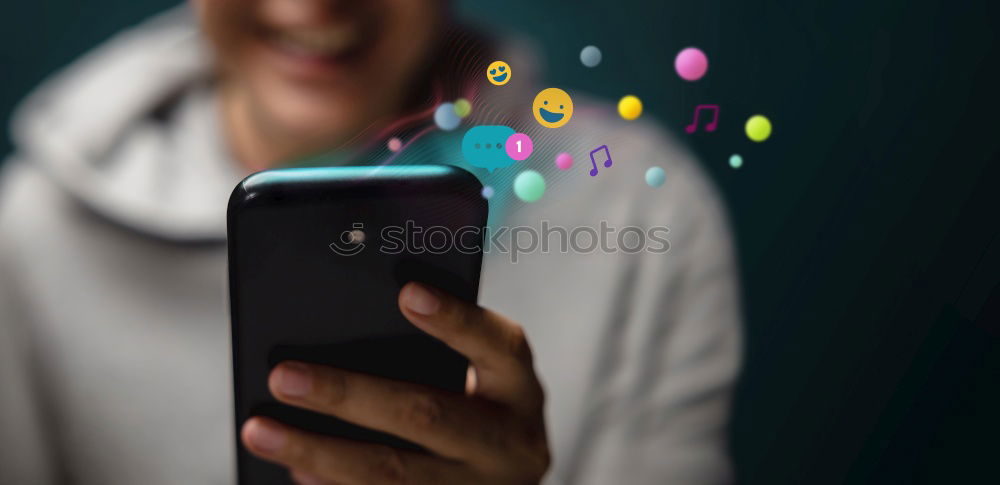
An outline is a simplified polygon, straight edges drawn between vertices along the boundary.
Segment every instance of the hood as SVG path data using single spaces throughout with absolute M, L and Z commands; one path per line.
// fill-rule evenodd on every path
M 15 112 L 11 128 L 17 158 L 40 167 L 42 171 L 73 198 L 115 223 L 163 239 L 190 242 L 225 240 L 225 205 L 232 187 L 245 175 L 222 145 L 216 104 L 210 84 L 210 59 L 189 9 L 182 7 L 158 16 L 116 36 L 59 73 L 31 94 Z

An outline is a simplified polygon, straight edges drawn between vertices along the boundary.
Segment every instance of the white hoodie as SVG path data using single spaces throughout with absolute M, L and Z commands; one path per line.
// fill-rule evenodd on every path
M 45 84 L 24 103 L 12 126 L 17 152 L 4 165 L 0 188 L 0 484 L 204 484 L 233 482 L 235 441 L 226 289 L 225 210 L 230 189 L 245 175 L 224 148 L 204 45 L 187 10 L 166 13 L 113 39 Z M 609 108 L 578 105 L 576 117 L 564 128 L 547 132 L 535 126 L 536 166 L 549 180 L 545 197 L 533 204 L 516 203 L 492 225 L 594 227 L 602 220 L 614 227 L 669 227 L 669 252 L 558 252 L 521 253 L 515 265 L 508 254 L 490 251 L 484 264 L 480 302 L 513 318 L 525 326 L 548 397 L 546 416 L 555 460 L 548 482 L 580 485 L 694 483 L 725 483 L 732 479 L 726 444 L 728 408 L 741 353 L 737 277 L 731 240 L 717 196 L 691 158 L 650 124 L 620 121 Z M 572 171 L 555 170 L 541 145 L 572 147 L 578 160 Z M 607 143 L 615 164 L 587 177 L 589 149 Z M 643 173 L 654 164 L 665 168 L 668 181 L 657 189 L 643 184 Z

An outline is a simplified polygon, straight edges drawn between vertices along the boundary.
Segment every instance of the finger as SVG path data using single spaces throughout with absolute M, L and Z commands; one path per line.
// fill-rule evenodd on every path
M 411 282 L 404 286 L 400 294 L 399 303 L 403 315 L 418 327 L 469 358 L 476 370 L 477 383 L 477 394 L 515 406 L 529 406 L 533 409 L 541 405 L 542 397 L 541 387 L 534 372 L 530 348 L 522 328 L 508 319 L 494 312 L 460 300 L 428 286 Z
M 466 383 L 465 386 L 465 391 L 466 395 L 474 395 L 477 390 L 477 380 L 476 371 L 474 366 L 471 365 L 467 367 Z
M 249 451 L 260 458 L 279 464 L 316 479 L 352 485 L 394 483 L 421 484 L 454 483 L 472 483 L 468 478 L 468 473 L 460 464 L 441 458 L 425 454 L 400 450 L 392 447 L 317 435 L 292 428 L 267 418 L 252 417 L 244 425 L 241 432 L 243 442 Z
M 467 460 L 488 458 L 504 447 L 504 431 L 505 414 L 492 403 L 418 385 L 317 365 L 298 362 L 284 362 L 275 367 L 269 378 L 269 387 L 273 395 L 282 402 L 321 413 L 335 416 L 362 426 L 392 434 L 421 445 L 444 457 Z
M 341 485 L 339 483 L 321 478 L 306 472 L 299 470 L 292 470 L 290 473 L 291 478 L 296 485 Z

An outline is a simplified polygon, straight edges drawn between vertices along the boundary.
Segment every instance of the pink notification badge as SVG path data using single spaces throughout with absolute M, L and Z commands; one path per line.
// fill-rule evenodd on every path
M 505 143 L 505 149 L 508 156 L 513 159 L 518 161 L 522 161 L 528 158 L 533 151 L 533 144 L 531 138 L 527 135 L 523 133 L 516 133 L 508 138 Z

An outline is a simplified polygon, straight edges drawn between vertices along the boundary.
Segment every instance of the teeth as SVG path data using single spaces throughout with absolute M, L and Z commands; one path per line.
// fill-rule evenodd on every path
M 276 40 L 283 48 L 306 55 L 336 55 L 344 52 L 353 47 L 359 41 L 359 33 L 357 29 L 347 26 L 339 26 L 335 28 L 311 29 L 299 29 L 282 31 L 276 34 Z

